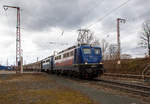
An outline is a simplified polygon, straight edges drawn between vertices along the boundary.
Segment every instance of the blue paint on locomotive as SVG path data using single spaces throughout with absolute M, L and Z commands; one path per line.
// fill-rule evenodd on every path
M 47 71 L 52 70 L 54 66 L 54 62 L 53 57 L 55 56 L 51 56 L 46 59 L 42 60 L 42 69 L 43 71 Z
M 50 59 L 50 69 L 53 70 L 54 64 L 54 56 L 51 56 Z
M 75 53 L 74 64 L 89 64 L 96 63 L 94 64 L 98 63 L 99 64 L 102 60 L 102 55 L 101 48 L 99 47 L 94 47 L 86 45 L 87 46 L 84 45 L 79 47 L 75 50 Z
M 42 70 L 48 72 L 55 73 L 59 74 L 58 75 L 63 73 L 64 74 L 76 75 L 76 73 L 79 77 L 83 77 L 85 78 L 90 77 L 92 78 L 99 77 L 97 76 L 103 74 L 104 71 L 102 63 L 102 52 L 100 47 L 97 47 L 89 45 L 80 45 L 82 46 L 78 46 L 70 49 L 74 50 L 72 51 L 74 52 L 73 63 L 72 65 L 68 65 L 68 64 L 60 66 L 56 64 L 55 60 L 57 56 L 56 56 L 54 60 L 54 56 L 51 56 L 42 60 Z M 58 56 L 62 56 L 61 57 L 58 62 L 65 62 L 66 58 L 62 59 L 64 54 L 68 52 L 70 54 L 68 50 L 71 50 L 69 49 L 66 50 L 61 52 L 60 53 Z M 73 55 L 69 56 L 67 57 L 73 57 L 71 56 Z M 72 61 L 71 59 L 70 63 Z M 65 53 L 62 53 L 63 52 Z

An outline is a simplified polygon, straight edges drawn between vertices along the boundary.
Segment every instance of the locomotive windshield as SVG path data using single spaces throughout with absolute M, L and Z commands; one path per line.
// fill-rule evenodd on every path
M 91 54 L 91 49 L 89 48 L 83 48 L 84 55 L 85 54 Z
M 100 54 L 100 49 L 96 48 L 94 50 L 95 54 Z

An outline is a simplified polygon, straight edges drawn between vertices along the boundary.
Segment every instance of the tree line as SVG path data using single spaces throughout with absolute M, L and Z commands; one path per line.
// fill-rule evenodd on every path
M 111 44 L 107 41 L 105 40 L 107 39 L 102 39 L 100 40 L 95 36 L 93 32 L 92 32 L 88 29 L 80 29 L 79 31 L 78 40 L 77 38 L 78 44 L 83 44 L 81 43 L 88 44 L 92 44 L 96 46 L 100 46 L 102 49 L 102 53 L 104 61 L 105 60 L 117 60 L 118 54 L 117 55 L 118 51 L 118 45 L 116 44 Z M 142 25 L 142 30 L 139 34 L 139 40 L 137 44 L 139 46 L 144 48 L 148 50 L 147 55 L 146 53 L 146 57 L 149 57 L 150 55 L 150 20 L 146 20 Z M 129 54 L 121 54 L 121 59 L 129 59 L 133 57 Z

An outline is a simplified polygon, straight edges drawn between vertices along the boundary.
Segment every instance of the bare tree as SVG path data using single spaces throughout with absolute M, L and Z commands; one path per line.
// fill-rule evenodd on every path
M 140 35 L 140 43 L 139 43 L 141 47 L 147 48 L 148 49 L 148 53 L 150 57 L 150 20 L 149 20 L 145 22 L 144 21 L 142 28 L 143 29 Z
M 133 57 L 129 54 L 122 54 L 121 57 L 121 59 L 131 59 Z
M 94 36 L 93 37 L 93 41 L 92 39 L 91 44 L 93 44 L 95 46 L 100 46 L 100 42 L 98 38 Z
M 78 44 L 91 44 L 95 46 L 101 46 L 102 50 L 102 54 L 104 58 L 104 56 L 106 51 L 108 47 L 108 42 L 104 39 L 102 39 L 101 43 L 98 38 L 95 36 L 93 35 L 95 34 L 88 29 L 79 29 L 78 32 L 79 30 L 78 39 L 77 37 Z
M 103 57 L 105 57 L 105 53 L 108 48 L 109 44 L 105 39 L 102 39 L 101 43 L 100 44 L 100 45 L 102 49 L 102 53 Z
M 113 44 L 112 43 L 109 47 L 109 59 L 112 60 L 116 60 L 117 58 L 117 49 L 118 49 L 117 45 Z

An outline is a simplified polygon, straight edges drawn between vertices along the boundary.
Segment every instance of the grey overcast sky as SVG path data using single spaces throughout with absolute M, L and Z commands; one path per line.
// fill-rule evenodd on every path
M 22 46 L 24 59 L 24 63 L 29 63 L 36 60 L 38 56 L 40 60 L 41 59 L 51 55 L 54 51 L 58 51 L 68 47 L 75 44 L 78 33 L 77 34 L 77 29 L 86 27 L 93 24 L 89 29 L 94 32 L 96 37 L 100 40 L 104 38 L 111 44 L 116 44 L 117 40 L 116 39 L 116 20 L 119 16 L 119 18 L 124 18 L 127 20 L 125 24 L 121 24 L 121 43 L 122 53 L 130 54 L 134 57 L 142 57 L 148 50 L 141 48 L 137 45 L 139 40 L 139 35 L 142 27 L 142 23 L 146 20 L 150 18 L 150 0 L 131 0 L 125 5 L 115 11 L 101 21 L 96 20 L 100 19 L 112 10 L 128 0 L 27 0 L 0 0 L 0 64 L 6 64 L 8 58 L 10 64 L 15 64 L 15 43 L 16 35 L 15 37 L 16 27 L 16 9 L 9 9 L 5 12 L 2 5 L 19 6 L 21 9 L 21 32 Z M 55 45 L 49 44 L 49 42 L 58 42 Z M 69 45 L 65 45 L 61 46 L 60 43 L 69 43 Z M 64 31 L 63 35 L 60 34 Z

